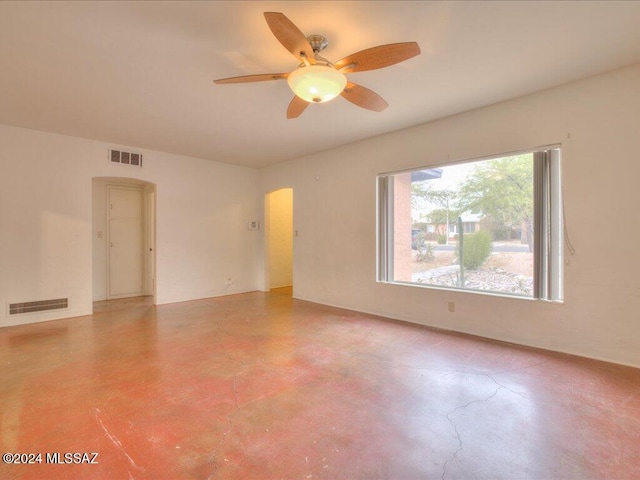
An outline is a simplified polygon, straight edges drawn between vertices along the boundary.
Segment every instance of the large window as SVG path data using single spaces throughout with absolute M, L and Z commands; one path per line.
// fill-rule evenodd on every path
M 378 176 L 378 281 L 465 290 L 557 301 L 562 301 L 562 211 L 560 185 L 560 148 L 545 148 L 519 154 L 386 174 Z

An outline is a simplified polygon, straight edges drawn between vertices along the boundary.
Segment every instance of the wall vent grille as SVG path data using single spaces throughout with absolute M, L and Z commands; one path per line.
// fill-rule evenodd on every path
M 109 159 L 110 163 L 115 163 L 129 165 L 133 166 L 142 167 L 142 154 L 110 149 L 109 152 Z
M 51 310 L 64 309 L 68 308 L 68 298 L 60 298 L 58 299 L 44 300 L 9 304 L 9 315 L 14 315 Z

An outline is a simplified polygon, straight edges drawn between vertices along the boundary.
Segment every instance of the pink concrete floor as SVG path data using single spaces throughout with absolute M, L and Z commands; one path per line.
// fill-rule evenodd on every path
M 640 370 L 424 328 L 297 300 L 281 294 L 252 293 L 156 307 L 143 300 L 103 303 L 92 316 L 0 329 L 0 453 L 42 453 L 41 461 L 33 464 L 0 464 L 0 479 L 539 479 L 640 479 Z M 97 452 L 96 464 L 47 463 L 47 454 L 75 453 L 91 454 L 74 458 L 89 462 Z

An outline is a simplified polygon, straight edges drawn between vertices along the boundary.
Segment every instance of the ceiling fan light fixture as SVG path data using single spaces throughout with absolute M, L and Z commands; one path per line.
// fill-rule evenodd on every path
M 329 43 L 323 35 L 311 35 L 307 37 L 281 12 L 264 12 L 264 16 L 271 31 L 279 42 L 300 62 L 299 67 L 290 73 L 283 73 L 248 75 L 218 79 L 213 83 L 220 84 L 245 83 L 287 79 L 289 86 L 295 95 L 287 107 L 287 118 L 297 118 L 310 104 L 327 102 L 340 95 L 355 105 L 373 111 L 380 112 L 389 106 L 385 100 L 373 91 L 352 82 L 347 82 L 346 74 L 383 68 L 407 60 L 421 53 L 417 42 L 406 42 L 381 45 L 356 52 L 333 63 L 318 55 Z
M 321 103 L 329 101 L 341 94 L 345 87 L 347 82 L 346 76 L 331 66 L 319 64 L 313 65 L 303 65 L 289 74 L 287 80 L 289 86 L 295 95 L 310 103 Z

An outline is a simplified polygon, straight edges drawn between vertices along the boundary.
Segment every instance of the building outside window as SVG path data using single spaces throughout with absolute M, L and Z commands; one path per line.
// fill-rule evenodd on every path
M 378 281 L 426 287 L 455 289 L 554 301 L 562 301 L 562 212 L 560 184 L 560 148 L 552 147 L 495 157 L 379 175 L 378 180 Z

